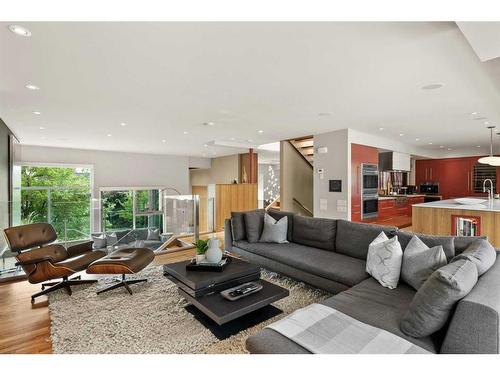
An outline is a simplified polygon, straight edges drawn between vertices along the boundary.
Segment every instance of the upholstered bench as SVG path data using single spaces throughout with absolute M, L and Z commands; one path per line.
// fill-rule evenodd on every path
M 94 262 L 87 268 L 86 272 L 90 274 L 121 274 L 121 280 L 117 283 L 98 291 L 97 294 L 99 294 L 120 287 L 125 287 L 131 295 L 132 291 L 129 285 L 141 282 L 146 282 L 148 279 L 139 279 L 127 280 L 125 277 L 126 274 L 134 274 L 142 270 L 153 261 L 155 255 L 152 250 L 145 248 L 129 248 L 115 251 L 108 255 Z

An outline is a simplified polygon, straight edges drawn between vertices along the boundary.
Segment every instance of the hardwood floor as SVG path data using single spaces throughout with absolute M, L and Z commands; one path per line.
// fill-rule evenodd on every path
M 31 301 L 31 295 L 40 290 L 40 285 L 36 285 L 30 284 L 25 281 L 0 284 L 0 353 L 4 354 L 7 353 L 14 354 L 18 353 L 41 354 L 47 354 L 52 352 L 50 336 L 50 321 L 47 297 L 43 296 L 36 299 L 36 303 L 32 306 Z M 195 250 L 191 249 L 169 254 L 163 254 L 156 257 L 152 264 L 158 265 L 176 262 L 192 258 Z

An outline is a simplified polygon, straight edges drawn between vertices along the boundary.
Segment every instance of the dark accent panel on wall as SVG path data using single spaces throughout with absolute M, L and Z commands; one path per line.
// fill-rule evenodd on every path
M 12 177 L 13 155 L 13 145 L 15 138 L 10 130 L 4 122 L 0 119 L 0 226 L 6 226 L 11 224 L 11 207 L 9 203 L 12 199 Z

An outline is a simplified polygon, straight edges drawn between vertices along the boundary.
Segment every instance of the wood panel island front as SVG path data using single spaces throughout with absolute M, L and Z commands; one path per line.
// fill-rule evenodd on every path
M 487 236 L 490 242 L 496 247 L 500 247 L 500 199 L 485 200 L 477 204 L 466 205 L 456 202 L 455 199 L 437 201 L 412 205 L 412 232 L 419 233 L 437 235 L 476 235 Z

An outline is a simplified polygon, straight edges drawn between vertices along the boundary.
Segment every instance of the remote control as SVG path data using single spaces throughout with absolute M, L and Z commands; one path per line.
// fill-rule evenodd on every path
M 256 292 L 262 289 L 262 285 L 254 282 L 250 282 L 226 290 L 221 292 L 221 295 L 230 301 L 234 301 Z

